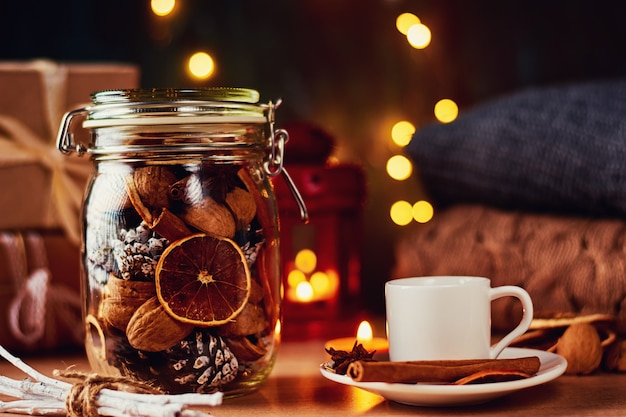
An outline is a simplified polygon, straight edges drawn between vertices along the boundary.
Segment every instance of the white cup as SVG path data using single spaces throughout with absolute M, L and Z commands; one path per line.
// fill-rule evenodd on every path
M 390 361 L 472 359 L 495 359 L 515 339 L 527 331 L 533 318 L 533 305 L 529 294 L 522 288 L 515 286 L 504 286 L 491 288 L 489 279 L 482 277 L 452 276 L 432 276 L 395 279 L 385 283 L 385 294 Z M 491 301 L 506 296 L 516 297 L 521 301 L 523 308 L 523 317 L 518 326 L 501 339 L 495 346 L 491 347 Z

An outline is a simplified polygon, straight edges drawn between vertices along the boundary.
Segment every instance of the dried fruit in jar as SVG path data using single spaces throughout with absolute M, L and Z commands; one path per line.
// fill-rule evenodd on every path
M 216 326 L 225 324 L 234 319 L 244 308 L 248 300 L 251 288 L 251 280 L 250 271 L 245 256 L 237 244 L 230 239 L 217 237 L 205 234 L 195 234 L 174 242 L 164 251 L 157 265 L 155 277 L 157 293 L 159 300 L 169 314 L 178 320 L 200 326 Z

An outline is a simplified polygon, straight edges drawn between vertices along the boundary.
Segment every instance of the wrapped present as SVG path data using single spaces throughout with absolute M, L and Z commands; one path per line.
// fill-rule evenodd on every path
M 0 232 L 0 331 L 0 343 L 6 348 L 17 351 L 30 350 L 40 351 L 71 346 L 78 346 L 82 344 L 81 301 L 79 290 L 79 254 L 75 246 L 67 244 L 67 239 L 61 232 L 41 234 L 36 232 Z
M 46 349 L 82 344 L 80 293 L 79 233 L 80 211 L 86 182 L 93 167 L 89 159 L 76 156 L 64 157 L 56 147 L 56 135 L 62 116 L 66 111 L 89 104 L 92 91 L 133 88 L 138 87 L 139 75 L 136 66 L 120 64 L 63 64 L 46 61 L 0 62 L 0 182 L 3 188 L 0 198 L 0 316 L 0 344 L 13 350 Z M 88 132 L 76 132 L 86 136 L 75 138 L 80 142 L 89 142 Z
M 0 62 L 0 155 L 0 181 L 3 185 L 3 191 L 0 195 L 0 230 L 45 229 L 63 228 L 74 243 L 78 242 L 78 213 L 82 201 L 84 186 L 91 169 L 88 159 L 76 157 L 63 158 L 56 148 L 55 138 L 62 115 L 68 110 L 88 103 L 92 92 L 100 90 L 137 87 L 139 73 L 135 67 L 128 65 L 97 64 L 57 64 L 47 61 L 27 62 Z

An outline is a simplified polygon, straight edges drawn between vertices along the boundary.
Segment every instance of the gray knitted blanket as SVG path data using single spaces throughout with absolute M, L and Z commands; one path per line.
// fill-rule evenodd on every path
M 461 113 L 457 120 L 449 124 L 433 124 L 418 129 L 406 151 L 413 159 L 432 201 L 441 206 L 456 203 L 480 203 L 498 207 L 599 216 L 620 216 L 626 214 L 626 81 L 605 81 L 540 89 L 532 89 L 497 99 Z

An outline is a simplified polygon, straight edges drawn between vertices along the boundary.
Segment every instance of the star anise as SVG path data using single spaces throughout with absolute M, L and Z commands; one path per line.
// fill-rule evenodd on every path
M 328 366 L 338 374 L 345 375 L 349 364 L 355 361 L 362 360 L 371 360 L 376 351 L 369 352 L 364 348 L 362 344 L 355 341 L 354 345 L 350 353 L 344 350 L 335 350 L 332 346 L 325 350 L 331 357 L 331 361 Z

